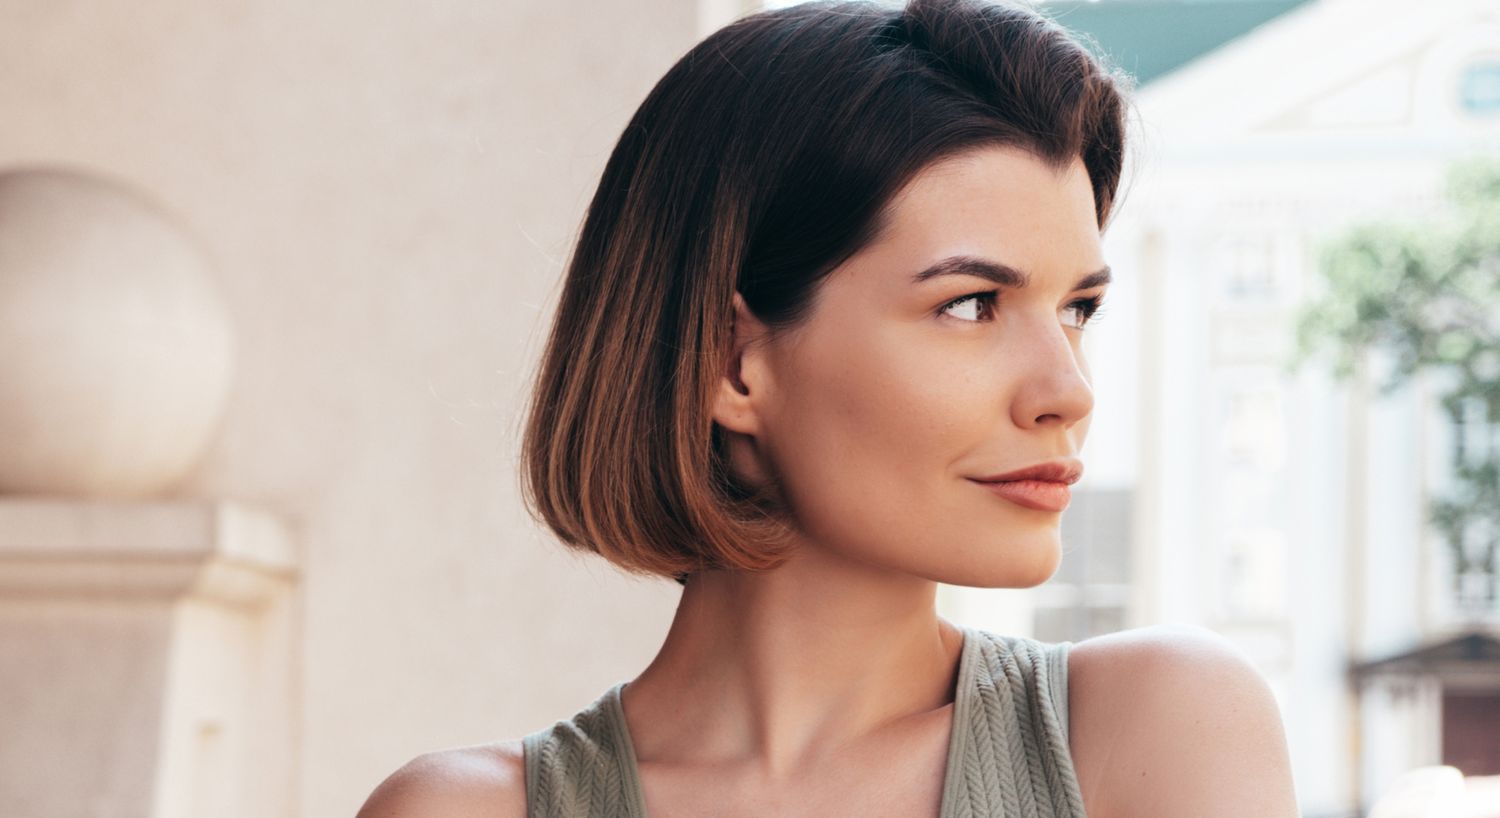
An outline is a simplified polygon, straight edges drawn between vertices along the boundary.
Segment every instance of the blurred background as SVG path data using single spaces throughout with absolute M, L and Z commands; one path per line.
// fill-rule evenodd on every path
M 639 0 L 632 2 L 158 0 L 138 4 L 0 1 L 0 587 L 0 815 L 18 818 L 351 817 L 382 777 L 422 751 L 517 737 L 568 716 L 647 664 L 666 633 L 680 586 L 627 578 L 602 561 L 567 555 L 524 514 L 514 471 L 521 409 L 573 237 L 610 149 L 649 87 L 700 37 L 761 5 L 747 0 Z M 1500 488 L 1500 6 L 1489 0 L 1101 0 L 1036 4 L 1139 82 L 1123 200 L 1104 244 L 1117 283 L 1085 342 L 1097 389 L 1084 478 L 1064 519 L 1064 560 L 1053 581 L 1027 590 L 940 589 L 941 614 L 984 628 L 1059 641 L 1161 622 L 1202 624 L 1234 641 L 1271 681 L 1286 722 L 1299 799 L 1307 818 L 1500 815 Z

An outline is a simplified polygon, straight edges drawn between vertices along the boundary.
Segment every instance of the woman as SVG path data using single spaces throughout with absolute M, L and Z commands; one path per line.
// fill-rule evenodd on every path
M 935 615 L 936 583 L 992 588 L 1037 586 L 1060 561 L 1059 525 L 1094 405 L 1081 340 L 1111 280 L 1099 243 L 1121 178 L 1127 86 L 1062 30 L 1026 7 L 965 0 L 915 0 L 902 10 L 872 3 L 815 3 L 745 17 L 698 44 L 658 83 L 621 136 L 587 214 L 540 371 L 523 448 L 528 502 L 565 544 L 601 555 L 626 571 L 683 582 L 682 601 L 659 654 L 634 680 L 614 686 L 585 710 L 520 739 L 418 756 L 375 790 L 361 816 L 1021 816 L 1278 818 L 1297 814 L 1278 709 L 1262 678 L 1221 639 L 1199 629 L 1153 627 L 1072 643 L 1051 644 L 954 625 Z

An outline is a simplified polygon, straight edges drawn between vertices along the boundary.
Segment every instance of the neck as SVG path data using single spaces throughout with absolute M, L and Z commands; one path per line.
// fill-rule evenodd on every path
M 767 779 L 783 779 L 841 746 L 847 746 L 877 730 L 942 709 L 953 702 L 962 632 L 935 614 L 936 582 L 803 548 L 793 560 L 771 572 L 718 571 L 697 573 L 688 580 L 666 639 L 654 661 L 621 693 L 637 757 L 641 763 L 739 764 L 758 769 Z

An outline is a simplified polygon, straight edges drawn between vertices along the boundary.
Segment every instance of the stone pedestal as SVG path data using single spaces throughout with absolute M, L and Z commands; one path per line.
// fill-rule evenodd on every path
M 293 810 L 296 769 L 295 701 L 296 549 L 288 528 L 277 518 L 231 502 L 186 500 L 139 502 L 0 497 L 0 786 L 0 815 L 63 818 L 253 818 L 290 815 Z

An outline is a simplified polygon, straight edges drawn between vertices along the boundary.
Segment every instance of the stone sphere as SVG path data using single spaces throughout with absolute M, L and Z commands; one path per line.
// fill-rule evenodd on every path
M 171 214 L 123 185 L 94 174 L 64 168 L 29 168 L 0 172 L 0 493 L 135 498 L 167 493 L 196 465 L 218 428 L 232 378 L 234 343 L 229 315 L 207 272 L 206 256 Z

